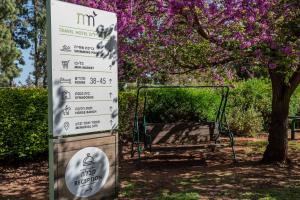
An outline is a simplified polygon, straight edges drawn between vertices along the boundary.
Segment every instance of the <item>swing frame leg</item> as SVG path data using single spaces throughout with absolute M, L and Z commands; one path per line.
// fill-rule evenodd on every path
M 239 162 L 237 160 L 235 151 L 234 146 L 234 137 L 232 132 L 227 133 L 229 134 L 230 141 L 230 145 L 232 150 L 232 154 L 234 162 L 238 163 L 236 162 Z

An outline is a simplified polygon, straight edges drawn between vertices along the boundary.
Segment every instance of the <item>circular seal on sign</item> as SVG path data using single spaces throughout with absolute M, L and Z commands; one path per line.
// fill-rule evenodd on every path
M 109 173 L 109 161 L 105 153 L 101 149 L 94 147 L 87 147 L 82 149 L 73 155 L 68 164 L 65 173 L 65 181 L 68 188 L 71 193 L 77 197 L 89 197 L 95 194 L 103 187 L 107 180 Z

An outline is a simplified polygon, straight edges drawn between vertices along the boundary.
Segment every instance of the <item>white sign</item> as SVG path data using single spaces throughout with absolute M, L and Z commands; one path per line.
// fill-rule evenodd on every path
M 109 173 L 109 161 L 106 155 L 103 151 L 98 148 L 94 147 L 87 147 L 77 152 L 73 157 L 72 157 L 67 166 L 65 174 L 65 180 L 67 187 L 71 193 L 77 197 L 89 197 L 95 194 L 100 191 L 100 190 L 105 184 L 107 180 Z
M 117 16 L 113 13 L 55 0 L 51 0 L 51 68 L 52 106 L 53 125 L 52 130 L 54 136 L 68 135 L 111 130 L 117 127 L 118 121 L 118 102 L 117 35 Z

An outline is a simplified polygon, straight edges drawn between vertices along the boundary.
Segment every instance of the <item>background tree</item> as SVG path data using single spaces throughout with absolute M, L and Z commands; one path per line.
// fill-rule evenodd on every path
M 0 39 L 1 43 L 0 48 L 0 86 L 13 86 L 13 79 L 19 76 L 21 71 L 20 65 L 26 64 L 25 63 L 20 50 L 23 49 L 29 48 L 30 44 L 28 38 L 28 23 L 27 19 L 28 11 L 26 4 L 27 4 L 27 0 L 4 0 L 4 2 L 1 2 L 0 9 L 0 24 L 1 30 Z
M 13 85 L 13 79 L 19 75 L 21 70 L 18 67 L 18 61 L 21 62 L 21 52 L 17 49 L 17 45 L 14 39 L 13 30 L 14 32 L 14 22 L 17 17 L 18 11 L 16 8 L 16 2 L 12 0 L 6 0 L 0 4 L 0 27 L 1 31 L 0 36 L 0 86 L 4 87 Z
M 31 55 L 33 60 L 34 60 L 34 69 L 33 73 L 34 79 L 34 83 L 36 87 L 41 87 L 39 86 L 46 87 L 47 85 L 47 80 L 46 51 L 46 0 L 32 0 L 30 3 L 28 16 L 28 20 L 30 24 L 30 30 L 29 35 L 32 45 Z
M 120 51 L 121 61 L 131 54 L 136 56 L 135 64 L 141 68 L 154 68 L 151 64 L 141 66 L 139 61 L 143 59 L 143 52 L 148 53 L 157 46 L 142 43 L 144 36 L 148 37 L 148 41 L 156 41 L 155 38 L 160 37 L 160 41 L 166 40 L 166 46 L 179 44 L 181 37 L 171 37 L 182 30 L 186 30 L 186 38 L 189 39 L 190 34 L 195 35 L 201 40 L 207 41 L 213 54 L 208 61 L 227 68 L 230 61 L 234 66 L 251 73 L 254 66 L 260 67 L 261 71 L 266 71 L 271 79 L 273 95 L 272 102 L 271 124 L 269 132 L 269 143 L 265 152 L 263 160 L 267 162 L 286 161 L 287 157 L 287 121 L 290 98 L 300 81 L 299 50 L 299 6 L 300 2 L 296 0 L 244 0 L 240 1 L 228 0 L 223 1 L 189 0 L 127 1 L 102 1 L 90 0 L 85 3 L 89 6 L 106 10 L 116 12 L 119 20 L 119 32 L 122 41 L 119 45 L 127 51 Z M 136 51 L 137 44 L 148 46 L 142 51 Z M 82 1 L 71 1 L 77 3 L 83 3 Z M 147 34 L 155 30 L 155 34 Z M 166 33 L 172 33 L 168 38 Z M 153 60 L 158 59 L 153 56 Z M 186 28 L 178 28 L 182 26 Z

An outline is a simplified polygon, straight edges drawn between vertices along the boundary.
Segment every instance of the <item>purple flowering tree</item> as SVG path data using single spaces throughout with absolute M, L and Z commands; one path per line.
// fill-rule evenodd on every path
M 264 162 L 285 162 L 287 158 L 287 139 L 289 104 L 291 96 L 300 82 L 300 67 L 299 63 L 300 51 L 300 26 L 300 1 L 294 0 L 174 0 L 69 0 L 73 2 L 118 13 L 118 21 L 120 66 L 122 75 L 122 65 L 129 61 L 133 63 L 140 68 L 142 72 L 160 71 L 162 66 L 172 71 L 178 71 L 178 69 L 163 65 L 163 60 L 172 59 L 182 68 L 189 69 L 203 69 L 218 66 L 229 67 L 229 63 L 233 63 L 245 71 L 252 71 L 253 66 L 259 66 L 261 70 L 268 72 L 272 85 L 272 104 L 271 123 L 269 133 L 269 143 L 263 157 Z M 199 53 L 198 62 L 195 56 L 185 58 L 175 51 L 179 47 L 196 44 L 200 43 L 205 45 L 202 52 L 209 51 L 209 55 Z M 163 49 L 166 54 L 157 54 L 157 49 Z

